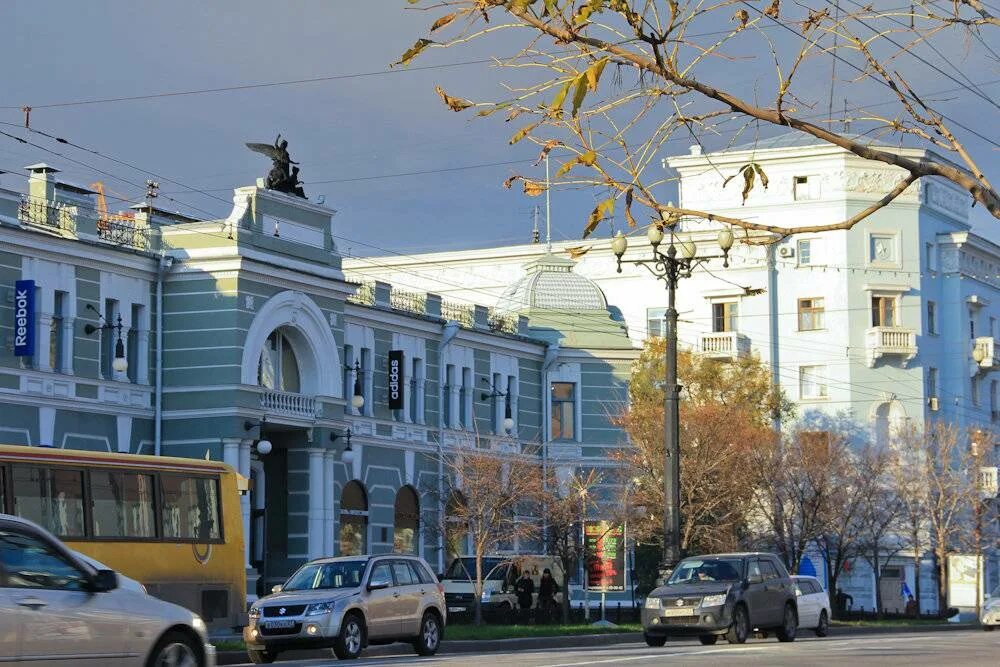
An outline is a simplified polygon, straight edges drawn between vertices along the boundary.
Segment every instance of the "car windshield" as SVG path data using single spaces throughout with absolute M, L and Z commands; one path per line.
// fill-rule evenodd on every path
M 474 577 L 476 570 L 475 557 L 464 557 L 462 558 L 456 558 L 445 573 L 441 580 L 448 580 L 469 581 Z M 482 569 L 485 580 L 503 580 L 503 568 L 498 568 L 502 561 L 498 559 L 482 559 Z
M 694 559 L 681 562 L 666 584 L 671 585 L 706 582 L 731 582 L 740 580 L 742 567 L 739 559 Z
M 307 564 L 294 573 L 281 588 L 285 591 L 359 588 L 367 563 L 366 559 L 325 563 Z

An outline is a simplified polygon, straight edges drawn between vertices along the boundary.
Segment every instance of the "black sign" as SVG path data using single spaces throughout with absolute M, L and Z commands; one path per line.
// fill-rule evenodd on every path
M 594 591 L 612 592 L 625 590 L 625 551 L 624 530 L 621 525 L 614 525 L 607 521 L 593 521 L 589 520 L 584 523 L 585 541 L 587 561 L 587 588 Z
M 401 410 L 404 406 L 404 389 L 405 385 L 404 378 L 404 354 L 402 350 L 390 350 L 388 354 L 388 407 L 392 410 Z

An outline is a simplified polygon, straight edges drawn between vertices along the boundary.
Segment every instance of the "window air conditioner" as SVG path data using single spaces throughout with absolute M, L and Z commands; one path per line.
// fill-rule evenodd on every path
M 778 255 L 783 258 L 792 257 L 794 254 L 794 248 L 787 246 L 783 246 L 778 249 Z

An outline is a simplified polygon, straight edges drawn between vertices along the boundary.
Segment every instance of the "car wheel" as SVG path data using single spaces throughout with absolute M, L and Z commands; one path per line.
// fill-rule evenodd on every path
M 651 635 L 644 632 L 644 639 L 648 646 L 653 647 L 661 647 L 665 645 L 666 641 L 666 636 L 660 635 Z
M 431 656 L 435 654 L 439 648 L 441 636 L 441 631 L 440 622 L 437 616 L 432 612 L 426 612 L 423 617 L 420 626 L 420 633 L 414 643 L 414 648 L 417 654 L 421 656 Z
M 777 637 L 780 642 L 791 642 L 795 640 L 797 627 L 797 614 L 791 604 L 786 604 L 784 612 L 783 625 L 775 630 Z
M 364 643 L 364 622 L 355 612 L 346 617 L 342 623 L 340 632 L 333 646 L 333 652 L 339 660 L 355 659 L 359 657 Z
M 822 610 L 820 615 L 818 624 L 815 630 L 816 636 L 821 637 L 827 636 L 829 629 L 829 623 L 826 610 Z
M 702 645 L 713 645 L 717 643 L 718 637 L 717 635 L 699 635 L 699 640 Z
M 160 640 L 154 648 L 147 667 L 200 667 L 204 666 L 204 660 L 200 658 L 200 653 L 192 640 L 186 635 L 176 632 L 169 632 Z
M 983 627 L 984 631 L 990 632 L 994 630 L 995 626 L 991 625 L 984 625 Z
M 276 660 L 278 653 L 266 650 L 262 650 L 248 649 L 247 651 L 250 662 L 254 664 L 268 664 L 272 663 Z
M 731 644 L 743 644 L 747 640 L 750 630 L 749 621 L 746 608 L 742 605 L 738 605 L 734 610 L 732 623 L 726 635 L 727 641 Z

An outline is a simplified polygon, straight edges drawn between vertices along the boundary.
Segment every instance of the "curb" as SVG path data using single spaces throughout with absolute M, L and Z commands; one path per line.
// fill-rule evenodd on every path
M 493 640 L 469 640 L 451 641 L 444 639 L 439 654 L 455 654 L 524 651 L 528 650 L 601 646 L 643 642 L 643 637 L 641 632 L 605 633 L 600 634 L 517 638 Z M 981 630 L 977 624 L 942 624 L 907 626 L 874 626 L 866 627 L 832 626 L 829 633 L 831 637 L 901 633 L 920 633 L 924 632 Z M 363 657 L 384 657 L 398 655 L 414 655 L 409 645 L 397 643 L 383 646 L 372 646 L 364 651 Z M 302 660 L 332 658 L 329 650 L 303 650 L 282 653 L 282 658 Z M 245 651 L 220 651 L 217 655 L 217 665 L 231 665 L 249 662 Z M 676 638 L 682 641 L 694 638 Z

